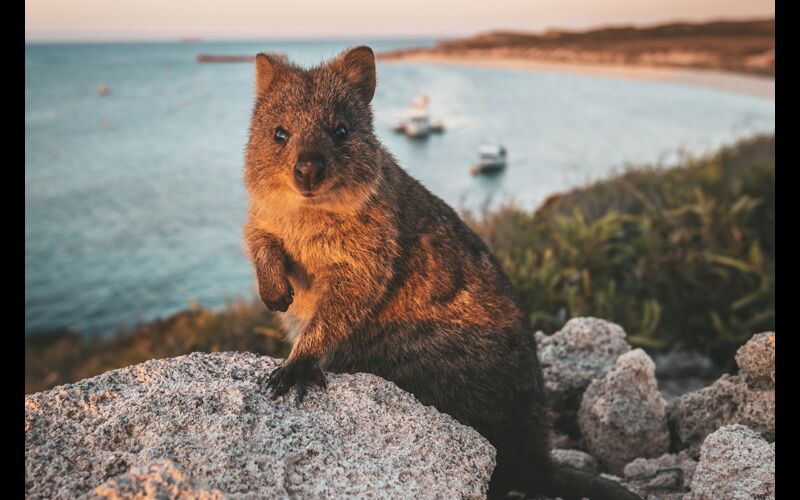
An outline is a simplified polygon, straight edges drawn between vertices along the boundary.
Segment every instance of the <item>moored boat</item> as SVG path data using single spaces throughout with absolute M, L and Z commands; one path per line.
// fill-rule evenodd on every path
M 428 109 L 428 97 L 423 95 L 412 100 L 409 106 L 409 110 L 408 119 L 397 122 L 392 128 L 395 132 L 404 133 L 411 138 L 424 138 L 433 133 L 439 133 L 444 130 L 444 126 L 443 122 L 439 121 L 432 123 L 429 116 Z
M 472 175 L 498 172 L 506 168 L 506 163 L 507 152 L 504 146 L 496 145 L 483 145 L 478 150 L 479 156 L 479 160 L 477 164 L 473 165 L 470 171 Z

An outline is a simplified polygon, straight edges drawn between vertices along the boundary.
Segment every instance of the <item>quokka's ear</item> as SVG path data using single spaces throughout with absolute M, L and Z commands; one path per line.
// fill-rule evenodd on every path
M 256 95 L 259 96 L 266 92 L 282 65 L 286 59 L 284 55 L 280 54 L 275 54 L 259 53 L 256 57 L 256 70 L 255 87 Z
M 371 101 L 374 95 L 376 84 L 376 73 L 374 53 L 370 47 L 366 46 L 359 46 L 348 50 L 341 54 L 337 59 L 332 63 L 358 91 L 367 104 Z

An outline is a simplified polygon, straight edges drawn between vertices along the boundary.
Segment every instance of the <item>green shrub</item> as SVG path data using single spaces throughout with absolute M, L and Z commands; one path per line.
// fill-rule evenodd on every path
M 590 315 L 605 318 L 623 325 L 632 344 L 661 349 L 680 343 L 712 356 L 719 364 L 728 368 L 736 348 L 754 333 L 774 328 L 774 234 L 775 190 L 774 136 L 759 136 L 726 148 L 711 157 L 685 160 L 683 166 L 667 169 L 637 168 L 617 177 L 549 199 L 537 212 L 527 212 L 510 204 L 492 212 L 484 210 L 480 217 L 466 212 L 465 219 L 484 238 L 509 275 L 530 315 L 532 326 L 550 333 L 560 328 L 570 317 Z

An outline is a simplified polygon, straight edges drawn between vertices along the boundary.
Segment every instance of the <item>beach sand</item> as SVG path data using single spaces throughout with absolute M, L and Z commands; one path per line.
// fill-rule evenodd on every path
M 655 66 L 596 64 L 539 61 L 530 59 L 506 57 L 490 57 L 430 54 L 416 53 L 384 58 L 377 56 L 380 63 L 406 63 L 485 67 L 555 73 L 562 73 L 677 84 L 704 87 L 730 92 L 770 99 L 775 97 L 775 78 L 709 70 Z

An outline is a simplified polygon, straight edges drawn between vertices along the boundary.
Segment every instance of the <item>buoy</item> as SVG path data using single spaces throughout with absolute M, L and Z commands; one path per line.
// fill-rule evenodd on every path
M 99 95 L 104 96 L 108 94 L 109 90 L 107 86 L 105 85 L 99 85 L 97 89 L 97 91 Z

